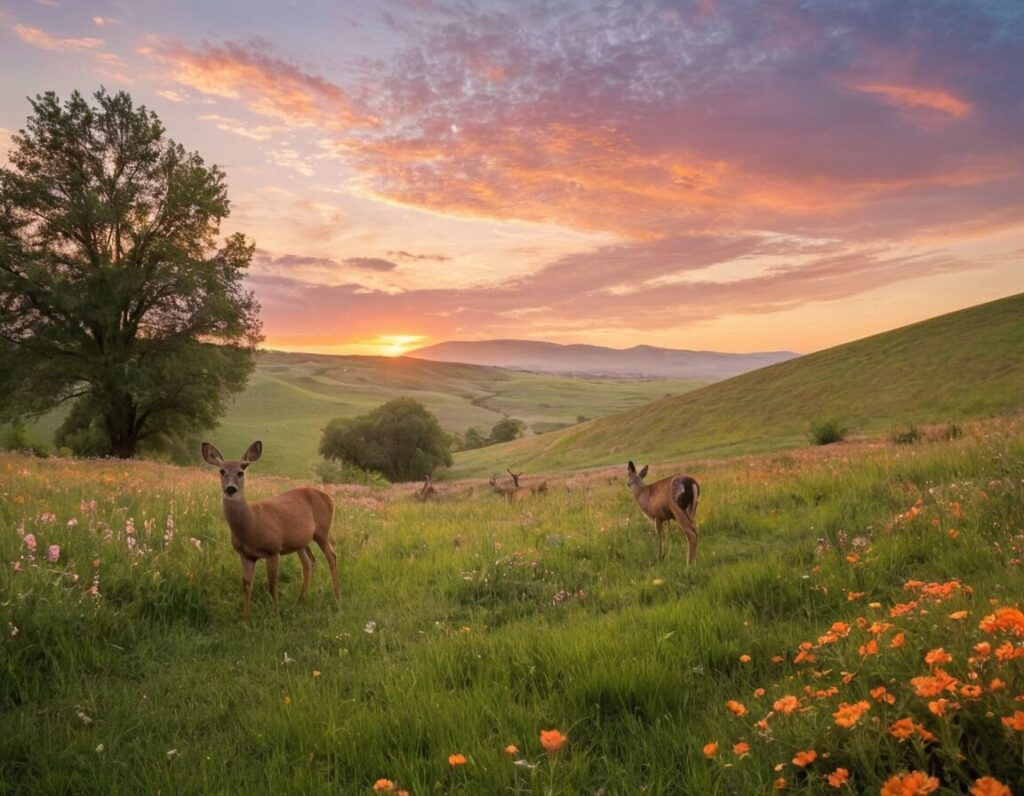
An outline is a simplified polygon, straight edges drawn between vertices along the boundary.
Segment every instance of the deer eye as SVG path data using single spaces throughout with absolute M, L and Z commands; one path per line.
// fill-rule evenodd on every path
M 226 475 L 226 471 L 224 469 L 220 469 L 220 474 L 223 475 L 221 476 Z
M 244 476 L 244 472 L 240 471 L 237 473 L 237 477 L 242 477 Z

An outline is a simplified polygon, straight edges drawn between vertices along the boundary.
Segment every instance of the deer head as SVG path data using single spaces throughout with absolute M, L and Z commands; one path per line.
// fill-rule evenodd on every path
M 225 498 L 230 499 L 238 498 L 244 500 L 244 478 L 245 472 L 249 465 L 259 459 L 262 453 L 262 444 L 259 440 L 250 445 L 240 460 L 226 461 L 217 448 L 206 442 L 202 443 L 202 456 L 207 463 L 220 468 L 220 473 L 222 492 Z

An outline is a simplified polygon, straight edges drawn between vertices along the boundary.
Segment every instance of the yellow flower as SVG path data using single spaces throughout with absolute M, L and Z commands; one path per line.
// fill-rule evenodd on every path
M 321 677 L 321 672 L 317 670 L 313 670 L 312 674 L 313 678 L 317 678 Z

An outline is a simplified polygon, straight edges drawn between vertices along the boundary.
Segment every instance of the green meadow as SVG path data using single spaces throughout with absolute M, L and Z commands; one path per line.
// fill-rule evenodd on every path
M 962 793 L 986 775 L 1019 790 L 1023 784 L 1024 615 L 1015 610 L 1024 591 L 1024 422 L 1019 418 L 965 425 L 963 438 L 897 446 L 883 440 L 697 463 L 689 470 L 703 483 L 698 564 L 687 569 L 683 541 L 675 533 L 666 560 L 656 562 L 654 540 L 625 486 L 624 467 L 548 478 L 546 492 L 508 503 L 476 481 L 443 484 L 437 502 L 413 501 L 411 487 L 338 489 L 334 530 L 341 556 L 342 600 L 335 606 L 320 551 L 309 600 L 295 605 L 301 568 L 293 556 L 282 564 L 283 619 L 274 620 L 260 565 L 250 625 L 242 624 L 239 568 L 221 512 L 215 473 L 140 462 L 79 462 L 0 455 L 0 791 L 11 793 L 370 793 L 382 778 L 411 794 L 729 794 L 773 791 L 877 793 L 892 776 L 933 777 L 937 793 Z M 251 469 L 250 498 L 279 492 L 293 482 L 260 473 L 259 463 Z M 569 738 L 556 753 L 543 750 L 539 733 L 554 728 Z M 652 478 L 672 472 L 657 464 Z
M 756 453 L 805 444 L 810 423 L 835 419 L 855 434 L 877 435 L 905 423 L 940 423 L 1000 415 L 1020 409 L 1024 397 L 1024 294 L 1019 294 L 767 367 L 681 395 L 664 398 L 628 411 L 538 437 L 525 438 L 503 446 L 460 453 L 452 471 L 457 475 L 480 475 L 509 466 L 534 472 L 615 463 L 636 457 L 660 460 Z

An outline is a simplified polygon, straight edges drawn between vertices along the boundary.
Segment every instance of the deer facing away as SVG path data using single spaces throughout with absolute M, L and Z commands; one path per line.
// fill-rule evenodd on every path
M 295 552 L 301 560 L 303 577 L 299 600 L 306 596 L 314 561 L 310 544 L 315 541 L 324 553 L 332 577 L 335 599 L 339 598 L 339 583 L 337 571 L 337 558 L 330 536 L 335 501 L 326 492 L 310 487 L 301 487 L 252 503 L 246 501 L 244 493 L 244 476 L 249 465 L 258 460 L 262 453 L 262 443 L 256 440 L 246 451 L 241 460 L 226 461 L 218 450 L 207 442 L 202 443 L 202 456 L 207 463 L 220 468 L 223 508 L 231 533 L 232 544 L 241 560 L 244 600 L 244 619 L 249 617 L 252 586 L 256 561 L 266 559 L 268 588 L 274 603 L 275 616 L 280 616 L 277 586 L 280 557 Z
M 642 482 L 648 471 L 646 464 L 639 472 L 631 460 L 627 465 L 628 482 L 635 500 L 645 515 L 654 520 L 659 549 L 659 559 L 663 559 L 666 552 L 664 524 L 674 519 L 688 539 L 689 547 L 689 563 L 693 564 L 696 558 L 698 538 L 695 518 L 701 489 L 697 481 L 691 477 L 677 474 L 646 485 Z

